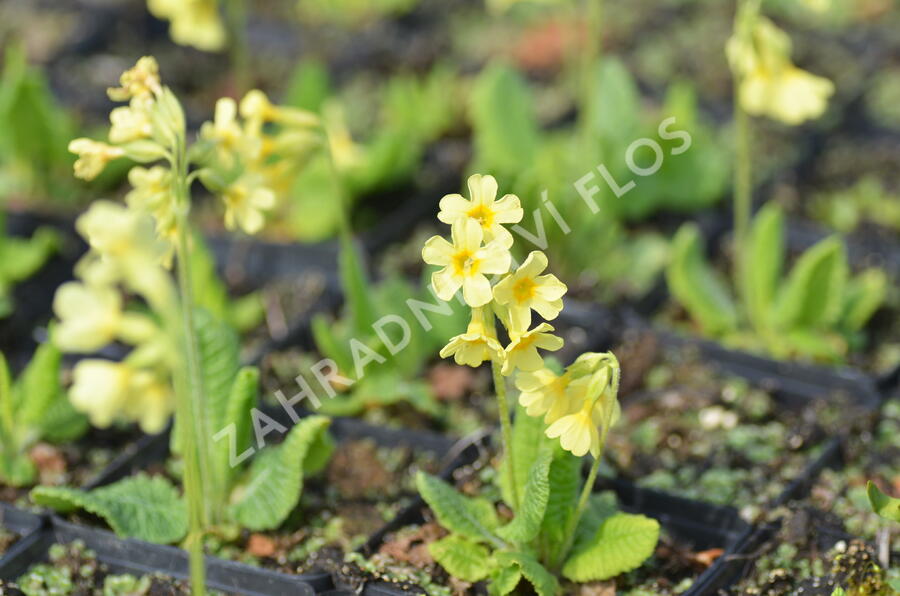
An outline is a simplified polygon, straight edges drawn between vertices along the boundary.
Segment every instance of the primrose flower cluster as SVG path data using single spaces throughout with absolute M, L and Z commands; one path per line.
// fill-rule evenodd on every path
M 461 288 L 464 301 L 471 309 L 471 320 L 465 333 L 452 338 L 439 354 L 445 358 L 452 356 L 458 364 L 476 367 L 488 360 L 495 369 L 495 384 L 502 384 L 502 378 L 515 374 L 521 402 L 530 416 L 543 416 L 548 437 L 560 439 L 562 447 L 580 456 L 590 452 L 597 458 L 601 450 L 601 437 L 617 417 L 618 364 L 612 354 L 584 353 L 560 375 L 548 368 L 539 350 L 556 351 L 563 347 L 563 339 L 554 334 L 555 329 L 546 321 L 556 319 L 563 307 L 562 299 L 568 288 L 555 276 L 544 272 L 548 265 L 546 254 L 533 250 L 521 264 L 513 270 L 511 250 L 514 244 L 513 236 L 503 225 L 517 223 L 524 217 L 519 198 L 508 193 L 497 201 L 498 185 L 493 176 L 474 174 L 468 180 L 470 199 L 457 194 L 446 195 L 440 202 L 439 221 L 451 225 L 451 241 L 437 235 L 426 241 L 422 254 L 424 262 L 441 268 L 432 274 L 432 285 L 439 299 L 450 301 Z M 497 334 L 496 322 L 499 318 L 510 341 L 503 347 Z M 533 325 L 532 311 L 545 320 Z
M 192 174 L 224 202 L 226 228 L 239 228 L 250 234 L 258 232 L 265 224 L 265 216 L 290 189 L 295 176 L 305 165 L 313 149 L 319 144 L 318 119 L 314 114 L 298 109 L 273 105 L 262 91 L 249 91 L 239 104 L 229 97 L 217 101 L 214 121 L 202 124 L 199 140 L 187 150 L 184 115 L 179 103 L 169 88 L 161 85 L 156 60 L 145 56 L 133 68 L 122 75 L 122 88 L 109 89 L 109 97 L 116 101 L 129 101 L 128 106 L 115 108 L 110 115 L 109 144 L 83 138 L 71 141 L 69 149 L 80 156 L 75 165 L 75 175 L 88 181 L 99 175 L 110 161 L 122 157 L 145 164 L 166 160 L 171 165 L 135 166 L 128 175 L 133 189 L 126 198 L 129 205 L 149 213 L 154 217 L 160 236 L 172 242 L 176 229 L 175 222 L 177 198 L 171 191 L 174 176 L 186 172 L 189 164 L 199 167 Z
M 175 301 L 175 287 L 162 264 L 168 249 L 156 236 L 152 217 L 110 201 L 97 201 L 77 220 L 76 227 L 89 244 L 90 250 L 75 268 L 79 281 L 68 282 L 59 288 L 54 298 L 54 311 L 59 320 L 52 333 L 54 343 L 63 351 L 74 353 L 93 353 L 116 340 L 134 347 L 122 362 L 92 358 L 79 361 L 73 369 L 74 382 L 69 394 L 73 407 L 87 414 L 93 426 L 107 427 L 117 420 L 137 421 L 145 432 L 156 433 L 164 428 L 174 407 L 174 398 L 171 386 L 172 356 L 176 351 L 159 319 L 146 312 L 124 310 L 122 290 L 142 297 L 155 313 L 170 311 Z
M 731 68 L 737 79 L 737 98 L 743 108 L 750 114 L 757 116 L 767 116 L 790 125 L 797 125 L 807 120 L 819 118 L 827 107 L 827 101 L 834 91 L 834 84 L 827 79 L 814 75 L 795 66 L 791 61 L 791 41 L 788 35 L 770 20 L 759 14 L 759 1 L 751 1 L 743 3 L 737 16 L 735 34 L 727 41 L 726 52 Z

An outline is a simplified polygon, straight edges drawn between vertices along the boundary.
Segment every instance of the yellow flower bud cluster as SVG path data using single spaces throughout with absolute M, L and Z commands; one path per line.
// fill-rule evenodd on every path
M 446 195 L 440 202 L 439 221 L 451 225 L 451 241 L 436 235 L 426 242 L 422 253 L 424 262 L 441 268 L 432 274 L 432 285 L 439 299 L 450 301 L 461 288 L 464 301 L 472 309 L 472 316 L 466 332 L 452 338 L 439 354 L 445 358 L 452 356 L 458 364 L 476 367 L 489 360 L 504 377 L 516 373 L 516 385 L 521 392 L 520 401 L 530 416 L 544 416 L 548 437 L 559 438 L 563 447 L 577 455 L 600 454 L 600 437 L 618 417 L 618 363 L 612 354 L 583 354 L 560 376 L 548 369 L 539 350 L 555 351 L 562 347 L 563 339 L 553 334 L 554 328 L 546 321 L 532 326 L 532 311 L 547 321 L 556 319 L 563 307 L 562 299 L 568 288 L 552 274 L 544 273 L 548 265 L 547 257 L 541 251 L 532 251 L 520 266 L 512 270 L 511 250 L 515 240 L 505 225 L 519 222 L 524 215 L 518 197 L 507 194 L 497 201 L 498 185 L 492 176 L 475 174 L 468 179 L 469 199 L 457 194 Z M 507 331 L 509 342 L 504 348 L 496 332 L 497 318 Z
M 807 120 L 818 118 L 826 110 L 829 97 L 834 93 L 834 86 L 832 82 L 796 67 L 791 60 L 791 41 L 787 34 L 767 18 L 759 14 L 758 2 L 745 2 L 737 16 L 735 32 L 726 45 L 726 52 L 733 73 L 737 81 L 737 99 L 744 110 L 751 115 L 766 116 L 790 125 L 798 125 Z
M 90 354 L 116 341 L 130 345 L 134 348 L 122 362 L 86 358 L 76 364 L 73 372 L 74 382 L 69 394 L 73 407 L 87 414 L 94 426 L 105 427 L 118 420 L 137 421 L 145 432 L 159 432 L 164 428 L 174 404 L 170 380 L 172 348 L 167 335 L 155 317 L 144 312 L 126 310 L 123 306 L 122 290 L 141 296 L 156 310 L 168 310 L 175 299 L 174 288 L 169 275 L 159 262 L 166 248 L 156 237 L 153 222 L 149 215 L 109 201 L 96 201 L 77 221 L 76 228 L 89 244 L 91 251 L 75 266 L 79 281 L 67 282 L 56 291 L 53 308 L 58 321 L 52 335 L 54 343 L 65 352 Z

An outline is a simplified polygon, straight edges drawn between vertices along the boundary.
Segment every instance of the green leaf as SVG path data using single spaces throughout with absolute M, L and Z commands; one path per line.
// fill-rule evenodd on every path
M 65 398 L 60 379 L 60 367 L 62 356 L 61 352 L 50 342 L 45 342 L 37 348 L 31 360 L 19 378 L 13 390 L 15 397 L 17 424 L 40 427 L 47 411 L 55 401 Z
M 498 565 L 505 567 L 513 564 L 518 566 L 522 574 L 532 585 L 539 596 L 555 596 L 559 591 L 559 584 L 555 576 L 551 573 L 532 556 L 523 552 L 501 551 L 495 557 Z
M 525 408 L 517 403 L 512 433 L 511 448 L 515 454 L 513 474 L 519 497 L 523 496 L 534 465 L 542 451 L 553 451 L 554 442 L 546 437 L 544 432 L 545 428 L 542 417 L 534 417 L 527 415 Z M 503 461 L 500 470 L 500 485 L 504 500 L 511 507 L 513 503 L 509 474 L 509 466 Z
M 666 275 L 669 288 L 676 300 L 685 308 L 706 333 L 716 336 L 736 330 L 738 318 L 735 306 L 724 282 L 710 266 L 705 258 L 698 228 L 692 224 L 685 224 L 678 231 L 672 243 L 672 259 L 666 271 Z
M 845 286 L 848 270 L 844 248 L 839 238 L 831 237 L 820 242 L 808 250 L 800 257 L 789 275 L 786 285 L 779 294 L 776 311 L 776 320 L 780 328 L 826 329 L 835 325 L 840 317 L 843 304 Z
M 525 79 L 514 69 L 506 65 L 494 64 L 483 70 L 475 81 L 471 96 L 470 112 L 473 127 L 475 148 L 480 171 L 489 171 L 501 176 L 511 176 L 533 165 L 539 144 L 539 131 L 534 112 L 532 94 Z
M 88 429 L 90 425 L 86 416 L 74 408 L 66 395 L 62 393 L 59 398 L 53 401 L 45 412 L 41 424 L 43 438 L 51 442 L 58 443 L 75 440 L 83 435 Z
M 330 77 L 327 68 L 319 61 L 315 59 L 304 59 L 299 62 L 291 75 L 284 98 L 284 105 L 317 112 L 319 111 L 323 103 L 331 93 Z
M 335 322 L 329 317 L 320 313 L 312 317 L 311 330 L 316 347 L 320 354 L 333 360 L 341 372 L 346 373 L 353 370 L 353 362 L 347 338 L 341 332 L 345 326 Z
M 592 539 L 576 546 L 563 567 L 563 575 L 568 579 L 578 582 L 584 582 L 609 579 L 637 568 L 653 554 L 658 540 L 660 527 L 656 520 L 639 515 L 617 513 L 604 521 Z
M 499 524 L 493 505 L 486 500 L 469 498 L 461 494 L 440 478 L 418 471 L 416 478 L 417 487 L 422 497 L 431 508 L 440 524 L 449 531 L 478 542 L 486 542 L 495 545 L 503 545 L 493 532 Z
M 581 459 L 573 456 L 568 452 L 559 447 L 556 452 L 549 471 L 549 479 L 550 491 L 541 530 L 542 546 L 549 558 L 546 560 L 554 560 L 564 538 L 563 533 L 576 504 L 582 480 L 581 475 Z
M 372 334 L 372 327 L 378 317 L 372 300 L 373 288 L 369 282 L 357 248 L 348 233 L 342 233 L 340 238 L 341 246 L 339 257 L 339 265 L 342 287 L 345 297 L 345 307 L 350 316 L 351 326 L 355 337 L 366 337 Z
M 311 416 L 301 420 L 291 429 L 283 443 L 277 446 L 263 449 L 254 458 L 246 484 L 239 486 L 233 491 L 228 516 L 248 529 L 256 531 L 277 528 L 298 503 L 303 489 L 304 465 L 308 457 L 322 449 L 330 451 L 330 443 L 326 437 L 330 419 L 322 416 Z M 316 461 L 321 461 L 321 454 L 316 454 Z
M 259 386 L 259 370 L 255 367 L 244 367 L 238 373 L 234 380 L 226 405 L 225 415 L 222 421 L 222 426 L 209 429 L 214 436 L 232 423 L 234 426 L 235 447 L 234 452 L 238 454 L 244 453 L 251 443 L 252 425 L 251 412 L 257 401 Z M 239 470 L 231 468 L 230 462 L 232 447 L 229 440 L 222 439 L 213 443 L 212 451 L 213 463 L 224 482 L 224 486 L 230 486 L 230 481 Z
M 228 311 L 229 301 L 227 289 L 216 273 L 215 260 L 201 233 L 193 232 L 192 237 L 192 250 L 190 250 L 190 263 L 191 283 L 195 304 L 204 309 L 219 320 L 228 320 Z
M 452 576 L 467 582 L 477 582 L 486 578 L 491 571 L 490 560 L 490 554 L 487 548 L 462 536 L 452 534 L 428 545 L 429 554 Z
M 783 214 L 780 208 L 773 204 L 762 209 L 754 220 L 743 255 L 745 262 L 742 270 L 743 278 L 741 290 L 749 316 L 755 327 L 761 330 L 767 329 L 771 325 L 774 302 L 781 275 L 784 258 L 784 231 Z
M 841 327 L 847 332 L 853 332 L 861 330 L 883 303 L 886 297 L 888 288 L 888 278 L 881 269 L 867 269 L 849 281 L 846 288 L 841 318 Z
M 490 596 L 505 596 L 515 590 L 521 580 L 522 576 L 521 568 L 516 564 L 508 566 L 496 568 L 490 577 L 490 582 L 488 588 Z
M 46 262 L 58 249 L 60 240 L 57 231 L 47 228 L 39 228 L 30 239 L 8 238 L 0 245 L 0 279 L 7 283 L 20 281 L 29 278 L 43 266 Z
M 869 480 L 867 487 L 867 494 L 873 511 L 883 518 L 896 522 L 900 522 L 900 498 L 891 497 L 882 492 L 876 484 Z
M 175 487 L 163 476 L 138 475 L 88 492 L 62 487 L 39 486 L 31 491 L 31 498 L 36 504 L 52 508 L 62 513 L 83 509 L 104 519 L 117 535 L 163 544 L 176 542 L 183 538 L 187 531 L 187 510 Z
M 527 544 L 539 534 L 545 513 L 550 492 L 549 475 L 550 466 L 553 455 L 550 450 L 544 450 L 538 454 L 537 458 L 532 464 L 530 475 L 520 496 L 522 500 L 520 508 L 515 514 L 513 521 L 498 530 L 497 534 L 506 541 L 521 545 Z
M 225 321 L 218 319 L 208 311 L 198 307 L 195 312 L 196 337 L 200 350 L 203 383 L 207 405 L 206 415 L 211 428 L 222 429 L 236 375 L 240 367 L 239 356 L 239 340 L 236 333 Z

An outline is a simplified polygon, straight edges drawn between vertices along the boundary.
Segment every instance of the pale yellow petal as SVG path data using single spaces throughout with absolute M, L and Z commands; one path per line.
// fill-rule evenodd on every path
M 422 252 L 423 261 L 429 265 L 445 266 L 449 265 L 455 251 L 454 246 L 441 236 L 432 236 L 424 245 Z

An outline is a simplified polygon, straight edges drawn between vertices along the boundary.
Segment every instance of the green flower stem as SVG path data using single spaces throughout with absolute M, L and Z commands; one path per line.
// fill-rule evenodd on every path
M 492 360 L 493 379 L 497 398 L 501 425 L 504 459 L 506 463 L 509 485 L 513 503 L 511 504 L 514 511 L 518 512 L 520 508 L 520 499 L 515 479 L 514 452 L 512 446 L 512 429 L 511 414 L 507 397 L 505 377 L 501 373 L 501 365 L 496 360 Z M 491 317 L 491 325 L 493 325 L 493 317 Z
M 752 134 L 750 116 L 741 105 L 740 98 L 741 75 L 737 71 L 734 75 L 734 90 L 733 90 L 735 137 L 734 188 L 733 192 L 734 230 L 735 288 L 741 292 L 747 239 L 752 208 L 752 191 L 753 187 L 752 166 Z M 748 0 L 740 0 L 734 26 L 736 35 L 741 35 L 743 31 L 753 31 L 753 22 L 741 22 L 744 15 L 749 14 L 752 21 L 758 11 L 758 1 L 750 0 L 756 4 L 756 10 L 743 11 L 741 4 Z M 747 6 L 754 7 L 753 3 Z
M 239 97 L 249 91 L 251 84 L 251 77 L 247 36 L 247 14 L 245 0 L 225 0 L 225 10 L 228 33 L 228 45 L 232 67 L 234 73 L 236 90 Z
M 185 466 L 184 475 L 184 487 L 188 505 L 189 531 L 186 546 L 189 553 L 192 593 L 196 596 L 203 596 L 205 592 L 205 576 L 203 539 L 212 512 L 215 495 L 221 495 L 207 476 L 212 470 L 209 452 L 209 436 L 204 415 L 206 408 L 201 366 L 201 361 L 194 320 L 194 302 L 190 271 L 189 224 L 190 201 L 184 140 L 181 134 L 173 163 L 174 189 L 176 196 L 177 231 L 176 248 L 178 285 L 181 299 L 180 307 L 181 323 L 180 343 L 183 347 L 187 367 L 180 367 L 177 398 L 178 404 L 178 427 L 181 433 L 182 451 Z

